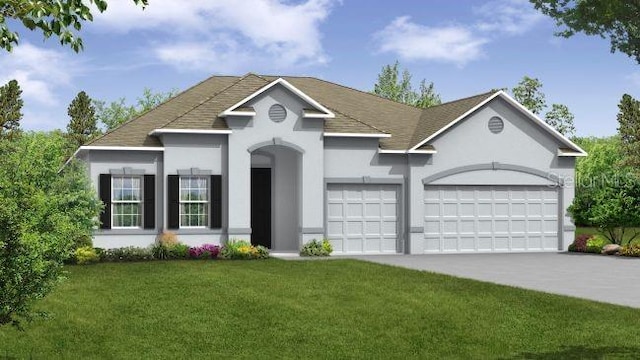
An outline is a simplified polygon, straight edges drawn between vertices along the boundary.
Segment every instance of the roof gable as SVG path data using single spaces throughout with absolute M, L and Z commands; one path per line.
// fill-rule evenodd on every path
M 273 87 L 278 85 L 283 86 L 303 101 L 311 106 L 316 111 L 305 111 L 306 117 L 315 118 L 334 118 L 335 114 L 305 93 L 282 78 L 278 78 L 252 93 L 236 103 L 222 111 L 218 116 L 223 118 L 230 115 L 244 116 L 249 113 L 240 109 L 246 107 L 249 102 L 260 95 L 266 92 Z M 251 116 L 255 115 L 255 113 L 249 115 Z
M 425 109 L 426 116 L 434 116 L 434 114 L 438 114 L 436 119 L 439 119 L 433 127 L 433 121 L 423 121 L 432 126 L 427 126 L 426 136 L 411 148 L 412 151 L 419 149 L 458 123 L 466 119 L 472 114 L 494 99 L 499 97 L 503 99 L 535 124 L 551 135 L 564 145 L 573 150 L 573 156 L 586 156 L 586 152 L 566 137 L 561 134 L 510 96 L 505 92 L 501 90 L 500 91 L 483 94 L 445 104 L 431 108 Z M 416 132 L 416 139 L 419 133 Z M 458 117 L 453 117 L 458 113 Z

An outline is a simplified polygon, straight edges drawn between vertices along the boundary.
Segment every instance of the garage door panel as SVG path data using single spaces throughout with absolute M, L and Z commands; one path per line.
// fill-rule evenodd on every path
M 524 220 L 516 220 L 512 219 L 511 222 L 511 233 L 522 233 L 522 234 L 526 233 L 526 221 Z
M 530 236 L 528 239 L 528 248 L 532 250 L 539 250 L 543 249 L 543 238 L 540 236 Z
M 494 250 L 501 251 L 508 251 L 509 249 L 509 240 L 510 240 L 508 236 L 495 236 L 494 239 Z
M 360 184 L 327 184 L 327 229 L 330 240 L 336 253 L 368 253 L 397 252 L 398 244 L 398 218 L 399 186 L 395 185 Z
M 443 249 L 444 251 L 448 251 L 457 250 L 458 248 L 458 240 L 457 236 L 453 237 L 445 236 L 443 236 Z
M 363 204 L 357 204 L 349 203 L 345 206 L 347 206 L 347 218 L 361 218 L 363 215 Z
M 376 235 L 382 233 L 381 224 L 379 221 L 368 221 L 366 222 L 365 233 L 367 235 Z
M 474 220 L 460 220 L 459 227 L 459 233 L 462 234 L 475 234 L 476 232 L 475 223 L 477 222 Z
M 526 250 L 526 237 L 522 236 L 511 236 L 511 249 L 514 250 Z
M 477 226 L 478 224 L 477 230 L 478 234 L 491 234 L 493 231 L 493 220 L 487 219 L 489 220 L 482 219 L 478 219 L 477 222 Z
M 347 224 L 347 228 L 346 235 L 351 236 L 355 235 L 356 236 L 360 236 L 363 232 L 363 223 L 360 221 L 348 221 Z
M 476 239 L 475 237 L 471 237 L 461 236 L 460 239 L 460 250 L 463 251 L 468 251 L 475 250 L 476 248 Z
M 343 213 L 343 204 L 329 204 L 328 207 L 328 216 L 330 219 L 333 218 L 341 218 L 344 216 Z
M 527 251 L 558 250 L 558 193 L 556 189 L 540 186 L 444 186 L 426 186 L 424 193 L 424 208 L 425 214 L 424 223 L 425 235 L 423 248 L 426 252 Z
M 478 250 L 481 251 L 491 251 L 492 249 L 493 238 L 490 236 L 478 236 Z
M 509 204 L 505 202 L 506 203 L 495 203 L 494 206 L 494 211 L 493 215 L 498 216 L 506 217 L 509 216 Z
M 475 217 L 475 204 L 473 203 L 460 203 L 459 206 L 459 215 L 462 217 Z
M 382 214 L 381 205 L 380 203 L 369 203 L 365 204 L 365 213 L 367 217 L 379 218 Z

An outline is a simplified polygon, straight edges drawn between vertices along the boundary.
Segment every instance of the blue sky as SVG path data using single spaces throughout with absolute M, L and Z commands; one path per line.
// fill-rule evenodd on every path
M 11 53 L 0 53 L 0 82 L 18 79 L 24 91 L 24 128 L 45 130 L 65 127 L 68 121 L 67 106 L 77 92 L 84 90 L 93 98 L 111 101 L 124 96 L 131 103 L 147 86 L 156 91 L 183 90 L 213 74 L 241 75 L 248 72 L 283 75 L 310 75 L 367 91 L 372 89 L 381 67 L 397 60 L 412 73 L 415 85 L 423 78 L 433 81 L 444 102 L 497 88 L 512 87 L 525 75 L 540 78 L 548 103 L 564 103 L 573 111 L 578 135 L 610 135 L 616 132 L 617 103 L 624 92 L 640 98 L 640 65 L 622 53 L 610 54 L 608 40 L 580 35 L 567 39 L 554 37 L 554 22 L 540 14 L 525 0 L 460 1 L 436 0 L 425 1 L 413 0 L 376 1 L 364 0 L 308 0 L 304 1 L 258 0 L 150 0 L 150 6 L 144 11 L 134 7 L 131 0 L 110 0 L 108 10 L 82 29 L 85 52 L 76 54 L 52 40 L 44 41 L 39 33 L 32 33 L 14 24 L 21 36 L 21 44 Z

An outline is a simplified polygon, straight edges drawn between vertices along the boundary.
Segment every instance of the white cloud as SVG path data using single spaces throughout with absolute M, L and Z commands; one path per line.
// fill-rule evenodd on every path
M 374 37 L 378 43 L 378 51 L 396 54 L 399 58 L 410 61 L 419 60 L 428 60 L 446 62 L 462 66 L 485 56 L 484 45 L 501 37 L 522 35 L 537 25 L 544 18 L 525 0 L 494 0 L 472 10 L 476 20 L 469 24 L 462 24 L 429 26 L 412 22 L 410 16 L 401 16 L 396 18 L 382 30 L 376 33 Z
M 477 36 L 467 29 L 461 26 L 429 27 L 413 23 L 408 15 L 396 19 L 375 35 L 380 42 L 380 51 L 395 53 L 402 58 L 408 60 L 432 60 L 450 62 L 461 65 L 483 56 L 482 46 L 488 40 Z
M 532 4 L 526 0 L 498 0 L 491 1 L 479 7 L 475 8 L 473 12 L 481 18 L 475 26 L 481 31 L 491 32 L 508 35 L 522 35 L 530 30 L 545 18 L 544 16 L 534 8 Z
M 245 0 L 240 4 L 235 0 L 154 0 L 144 11 L 135 7 L 132 1 L 110 1 L 108 11 L 95 17 L 95 29 L 125 33 L 134 33 L 138 31 L 161 31 L 165 37 L 163 41 L 149 44 L 153 53 L 161 60 L 179 68 L 190 67 L 209 70 L 223 69 L 227 71 L 239 68 L 237 58 L 242 62 L 267 62 L 276 67 L 324 63 L 328 60 L 321 43 L 322 37 L 319 26 L 328 16 L 337 0 L 307 0 L 303 3 L 293 4 L 283 0 Z
M 27 42 L 22 42 L 19 46 L 15 47 L 13 52 L 4 54 L 0 58 L 0 84 L 4 84 L 13 79 L 17 80 L 23 92 L 23 98 L 48 106 L 55 105 L 57 101 L 56 89 L 61 86 L 68 86 L 78 69 L 78 64 L 75 63 L 62 52 L 37 47 Z

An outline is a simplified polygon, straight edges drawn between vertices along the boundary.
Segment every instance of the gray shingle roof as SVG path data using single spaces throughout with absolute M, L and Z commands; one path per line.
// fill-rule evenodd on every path
M 390 138 L 380 139 L 380 148 L 392 150 L 407 150 L 448 124 L 492 95 L 491 92 L 443 104 L 430 108 L 422 109 L 389 100 L 376 95 L 319 79 L 308 77 L 291 77 L 283 76 L 285 80 L 336 114 L 336 118 L 324 120 L 325 132 L 350 133 L 392 134 Z M 251 74 L 240 77 L 226 76 L 214 76 L 190 88 L 162 104 L 87 144 L 94 146 L 163 146 L 156 137 L 147 135 L 154 129 L 227 129 L 225 119 L 217 117 L 220 113 L 278 78 L 274 76 L 263 76 Z

